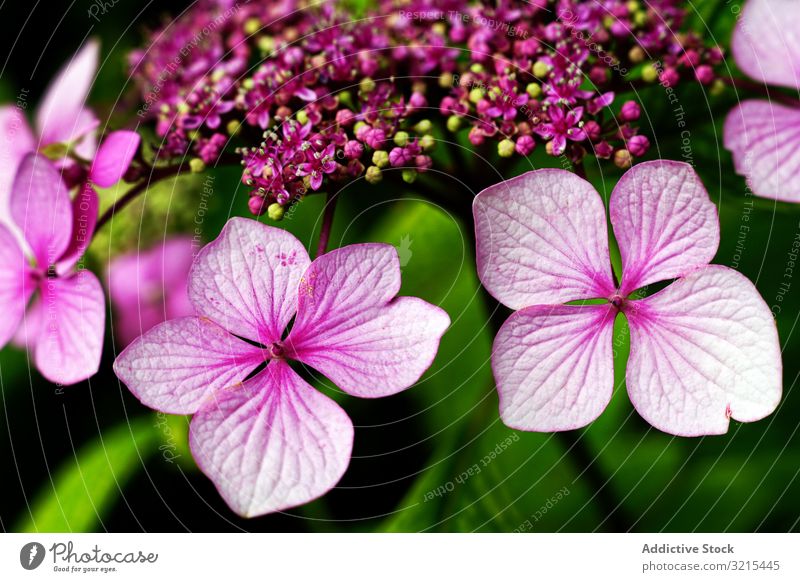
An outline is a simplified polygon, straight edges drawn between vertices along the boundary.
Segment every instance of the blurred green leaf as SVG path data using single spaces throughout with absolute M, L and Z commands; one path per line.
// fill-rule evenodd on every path
M 159 438 L 159 431 L 152 418 L 146 417 L 115 427 L 101 436 L 98 440 L 85 445 L 76 452 L 74 459 L 66 462 L 59 468 L 49 484 L 41 489 L 32 503 L 29 514 L 12 530 L 22 532 L 84 532 L 99 531 L 103 529 L 102 520 L 114 503 L 131 477 L 158 448 L 154 446 Z

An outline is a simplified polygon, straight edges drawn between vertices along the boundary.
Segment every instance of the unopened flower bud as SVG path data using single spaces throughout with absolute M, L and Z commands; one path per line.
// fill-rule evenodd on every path
M 190 171 L 193 173 L 200 173 L 205 172 L 206 166 L 202 159 L 198 158 L 192 158 L 189 162 Z
M 406 169 L 402 171 L 402 179 L 407 183 L 412 184 L 416 179 L 418 172 L 413 169 Z
M 408 144 L 409 140 L 409 134 L 404 131 L 398 131 L 394 136 L 394 143 L 400 147 L 404 147 Z
M 267 213 L 269 218 L 275 221 L 279 221 L 283 219 L 285 211 L 285 207 L 277 203 L 273 203 L 268 206 Z
M 266 207 L 265 200 L 262 196 L 258 195 L 252 195 L 248 201 L 248 207 L 250 211 L 253 215 L 260 216 L 266 211 Z
M 646 57 L 646 53 L 642 47 L 638 45 L 636 45 L 629 50 L 628 57 L 632 63 L 637 64 L 643 62 Z
M 708 65 L 700 65 L 695 72 L 696 79 L 702 84 L 707 85 L 711 83 L 714 79 L 714 72 L 712 68 Z
M 382 172 L 380 168 L 376 166 L 369 166 L 365 173 L 365 178 L 368 183 L 372 184 L 376 184 L 382 180 Z
M 547 76 L 551 69 L 550 65 L 542 61 L 537 61 L 533 66 L 532 71 L 535 77 L 539 78 L 543 78 Z
M 515 150 L 519 155 L 525 156 L 529 155 L 535 149 L 536 143 L 534 139 L 531 135 L 523 135 L 518 138 L 516 143 Z
M 308 114 L 305 110 L 301 110 L 297 112 L 296 117 L 297 121 L 301 124 L 305 125 L 309 120 Z
M 498 154 L 502 157 L 506 158 L 510 157 L 514 154 L 515 150 L 515 144 L 513 140 L 509 139 L 504 139 L 498 143 Z
M 528 95 L 532 98 L 536 99 L 541 95 L 542 91 L 541 86 L 537 83 L 529 83 L 526 87 L 526 91 Z
M 641 109 L 638 103 L 634 101 L 627 101 L 622 105 L 619 117 L 623 122 L 628 122 L 638 120 L 641 114 Z
M 419 144 L 421 148 L 425 151 L 430 151 L 435 147 L 436 143 L 435 138 L 431 134 L 427 134 L 422 136 L 419 140 Z
M 650 145 L 649 139 L 645 136 L 641 135 L 636 135 L 627 140 L 627 145 L 628 149 L 633 156 L 638 157 L 644 156 L 649 149 Z
M 425 119 L 418 122 L 414 127 L 415 132 L 419 134 L 426 134 L 430 132 L 432 128 L 432 124 L 430 120 Z
M 372 160 L 373 164 L 379 168 L 383 168 L 389 165 L 389 154 L 384 150 L 377 150 L 373 153 Z
M 614 155 L 614 163 L 618 168 L 625 169 L 629 168 L 632 164 L 632 158 L 631 153 L 625 149 L 621 149 L 616 151 Z
M 364 77 L 359 84 L 359 88 L 362 93 L 369 93 L 375 90 L 376 84 L 374 80 L 369 77 Z
M 227 133 L 232 136 L 237 134 L 241 127 L 241 123 L 236 120 L 230 120 L 226 126 Z
M 655 65 L 651 63 L 644 67 L 642 71 L 642 79 L 646 82 L 651 83 L 656 81 L 659 77 L 659 73 L 658 69 Z
M 461 126 L 461 118 L 456 115 L 451 115 L 447 120 L 446 125 L 448 130 L 452 132 L 456 132 Z

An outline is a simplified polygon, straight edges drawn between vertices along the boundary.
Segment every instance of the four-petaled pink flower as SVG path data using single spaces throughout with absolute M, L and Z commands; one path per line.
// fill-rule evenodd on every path
M 288 232 L 247 219 L 231 218 L 218 238 L 200 251 L 190 271 L 189 296 L 199 317 L 180 318 L 157 325 L 122 352 L 113 366 L 118 376 L 144 404 L 167 413 L 194 414 L 190 430 L 190 447 L 201 469 L 210 477 L 229 506 L 240 515 L 254 516 L 306 503 L 333 488 L 349 465 L 354 429 L 346 413 L 333 401 L 307 384 L 289 365 L 289 359 L 314 368 L 350 395 L 369 398 L 391 395 L 412 386 L 432 362 L 450 319 L 443 310 L 415 297 L 395 297 L 400 287 L 400 267 L 395 249 L 387 244 L 358 244 L 334 250 L 311 261 L 303 245 Z
M 98 279 L 89 271 L 74 268 L 91 240 L 97 218 L 98 202 L 97 194 L 89 184 L 84 185 L 71 201 L 68 189 L 50 160 L 30 153 L 22 160 L 12 186 L 9 212 L 15 228 L 21 232 L 22 242 L 7 226 L 0 224 L 0 309 L 4 315 L 0 318 L 0 348 L 14 337 L 32 351 L 37 368 L 50 381 L 66 385 L 76 383 L 93 375 L 99 366 L 104 333 L 105 311 L 104 295 Z
M 606 407 L 614 389 L 613 324 L 618 313 L 626 315 L 631 337 L 626 379 L 631 402 L 643 418 L 658 429 L 675 435 L 690 436 L 725 433 L 731 417 L 742 422 L 759 420 L 774 411 L 781 397 L 781 355 L 777 332 L 770 310 L 750 281 L 733 269 L 709 264 L 719 245 L 719 224 L 716 209 L 692 167 L 681 162 L 659 161 L 638 164 L 622 177 L 610 197 L 610 219 L 622 259 L 622 281 L 617 285 L 611 266 L 603 199 L 587 181 L 567 171 L 550 169 L 531 172 L 483 190 L 474 201 L 479 277 L 488 291 L 502 303 L 516 310 L 501 328 L 494 341 L 492 363 L 500 399 L 500 414 L 507 425 L 521 430 L 548 431 L 572 430 L 590 424 Z M 676 278 L 675 282 L 641 300 L 631 297 L 635 290 Z M 573 300 L 606 299 L 602 304 L 569 305 Z
M 130 252 L 114 259 L 108 267 L 107 276 L 109 294 L 115 313 L 112 323 L 113 331 L 124 346 L 128 344 L 157 324 L 167 320 L 195 314 L 188 296 L 188 276 L 193 258 L 194 248 L 192 237 L 179 236 L 167 239 L 150 249 Z
M 99 54 L 98 42 L 90 41 L 61 69 L 49 86 L 35 114 L 35 131 L 31 129 L 20 105 L 0 107 L 0 202 L 0 223 L 5 223 L 13 232 L 15 228 L 8 214 L 8 204 L 12 183 L 18 167 L 25 156 L 34 152 L 41 152 L 58 159 L 56 166 L 65 171 L 64 178 L 76 180 L 67 184 L 70 188 L 87 180 L 101 187 L 108 187 L 118 182 L 128 168 L 140 143 L 140 137 L 136 132 L 122 130 L 109 133 L 98 149 L 95 134 L 100 122 L 85 102 L 95 78 Z M 73 153 L 81 158 L 92 162 L 88 174 L 73 160 L 65 155 L 66 149 L 52 147 L 60 144 L 70 147 Z
M 764 100 L 751 99 L 742 102 L 728 114 L 724 127 L 724 145 L 732 152 L 735 171 L 746 177 L 753 193 L 759 196 L 789 202 L 800 202 L 800 100 L 793 105 Z M 749 0 L 737 22 L 732 41 L 732 52 L 736 63 L 743 72 L 757 81 L 791 89 L 796 95 L 800 88 L 800 36 L 797 31 L 800 20 L 800 3 L 795 0 Z

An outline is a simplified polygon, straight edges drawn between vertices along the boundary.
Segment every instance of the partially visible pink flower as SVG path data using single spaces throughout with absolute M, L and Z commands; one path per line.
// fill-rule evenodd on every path
M 123 345 L 127 345 L 155 325 L 164 321 L 195 314 L 188 297 L 188 276 L 193 257 L 193 245 L 191 237 L 181 236 L 167 239 L 150 249 L 131 252 L 114 259 L 109 266 L 107 274 L 109 294 L 115 313 L 112 323 L 113 330 Z
M 229 506 L 242 516 L 255 516 L 307 503 L 334 487 L 348 466 L 353 440 L 353 424 L 339 405 L 307 384 L 287 363 L 292 359 L 315 369 L 351 395 L 372 398 L 396 394 L 415 383 L 432 362 L 450 319 L 443 310 L 417 298 L 396 296 L 400 288 L 400 268 L 396 250 L 387 244 L 360 244 L 337 249 L 310 261 L 304 246 L 288 232 L 247 219 L 232 218 L 217 239 L 198 253 L 189 276 L 189 297 L 199 317 L 180 318 L 157 325 L 125 349 L 114 363 L 116 374 L 144 404 L 167 413 L 194 414 L 190 430 L 190 447 L 199 466 L 214 483 Z
M 483 285 L 500 302 L 517 311 L 503 324 L 493 343 L 492 365 L 499 393 L 501 418 L 512 428 L 536 431 L 557 431 L 581 428 L 596 419 L 609 403 L 614 387 L 613 325 L 620 312 L 626 316 L 631 336 L 626 382 L 631 401 L 641 416 L 656 428 L 675 435 L 692 436 L 726 433 L 730 417 L 742 422 L 756 421 L 770 414 L 780 402 L 782 387 L 781 352 L 773 316 L 753 284 L 736 270 L 709 264 L 719 245 L 719 223 L 716 209 L 692 167 L 683 162 L 657 161 L 638 164 L 623 175 L 610 197 L 610 219 L 622 259 L 621 283 L 617 283 L 611 267 L 603 199 L 589 183 L 571 172 L 553 169 L 533 171 L 480 192 L 474 203 L 478 272 Z M 662 290 L 640 300 L 633 292 L 652 284 L 677 279 Z M 573 301 L 603 298 L 603 304 L 568 305 Z
M 62 68 L 50 84 L 36 111 L 34 129 L 30 127 L 24 113 L 16 106 L 0 106 L 0 221 L 15 229 L 8 216 L 8 201 L 14 176 L 21 161 L 29 153 L 39 152 L 56 157 L 63 154 L 59 151 L 49 152 L 48 147 L 60 144 L 68 145 L 79 157 L 92 162 L 88 176 L 93 183 L 101 187 L 108 187 L 119 181 L 129 167 L 140 141 L 139 135 L 131 131 L 110 132 L 98 149 L 95 132 L 100 122 L 87 105 L 87 97 L 94 81 L 98 63 L 99 45 L 92 39 Z M 85 170 L 69 158 L 58 159 L 56 166 L 65 170 L 63 178 L 77 176 L 75 183 L 67 183 L 68 188 L 82 183 L 87 176 Z
M 9 228 L 0 224 L 0 309 L 3 313 L 0 323 L 0 348 L 16 335 L 17 342 L 27 345 L 40 372 L 50 381 L 61 384 L 73 384 L 92 376 L 99 367 L 104 333 L 105 305 L 103 291 L 95 275 L 84 269 L 74 267 L 91 241 L 97 218 L 98 200 L 96 192 L 87 183 L 71 201 L 69 191 L 51 161 L 30 153 L 22 160 L 12 186 L 10 205 L 10 214 L 24 241 L 22 246 Z
M 732 152 L 735 171 L 746 177 L 754 194 L 764 197 L 789 202 L 800 202 L 800 101 L 795 105 L 787 105 L 772 101 L 751 99 L 742 102 L 728 114 L 724 127 L 724 146 Z M 796 33 L 800 18 L 800 3 L 793 0 L 749 0 L 737 22 L 732 41 L 732 53 L 739 68 L 750 77 L 760 82 L 789 88 L 795 91 L 800 90 L 800 36 Z
M 0 106 L 0 185 L 0 218 L 6 215 L 11 186 L 18 166 L 26 155 L 55 144 L 72 144 L 77 154 L 86 159 L 93 159 L 96 147 L 94 132 L 100 122 L 86 104 L 87 98 L 95 76 L 99 54 L 99 44 L 91 39 L 59 72 L 48 87 L 36 111 L 34 128 L 30 127 L 24 113 L 16 106 Z

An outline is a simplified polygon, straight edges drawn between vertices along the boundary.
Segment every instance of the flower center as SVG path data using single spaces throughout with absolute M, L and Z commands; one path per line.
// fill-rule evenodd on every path
M 285 349 L 282 342 L 274 342 L 267 347 L 267 351 L 270 359 L 283 359 L 285 355 Z
M 622 311 L 626 302 L 626 298 L 622 296 L 618 293 L 616 293 L 610 297 L 609 300 L 612 305 L 618 309 L 616 310 Z

